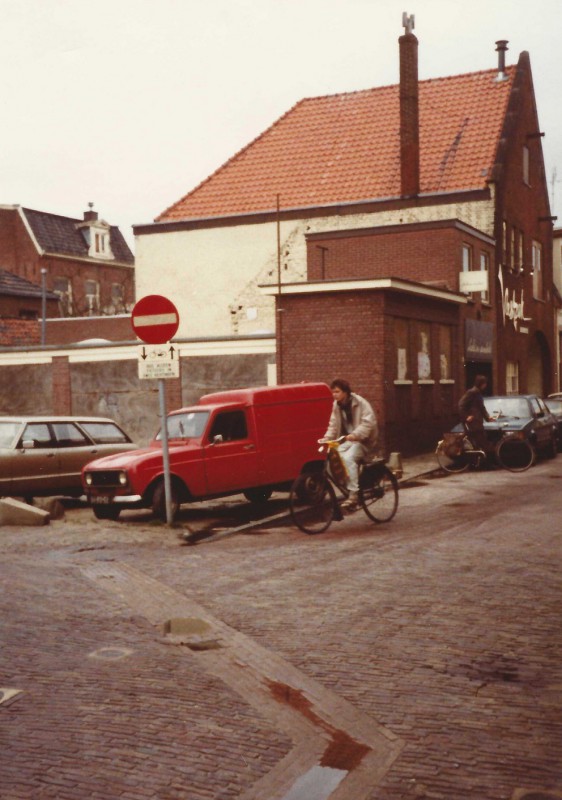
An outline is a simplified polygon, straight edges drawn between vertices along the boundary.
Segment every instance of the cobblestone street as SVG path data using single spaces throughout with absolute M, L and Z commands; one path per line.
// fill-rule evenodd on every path
M 192 546 L 182 543 L 177 533 L 138 513 L 114 523 L 96 521 L 88 508 L 70 508 L 64 518 L 42 528 L 1 528 L 2 638 L 0 673 L 1 800 L 54 799 L 267 800 L 409 800 L 415 798 L 491 800 L 562 797 L 562 628 L 560 624 L 562 534 L 560 530 L 562 457 L 518 475 L 498 471 L 427 480 L 401 491 L 399 513 L 389 525 L 374 526 L 359 512 L 318 536 L 307 536 L 283 523 Z M 184 511 L 181 522 L 188 527 L 200 511 Z

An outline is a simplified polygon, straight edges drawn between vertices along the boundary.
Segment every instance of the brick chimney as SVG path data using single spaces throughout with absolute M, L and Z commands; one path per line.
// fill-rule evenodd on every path
M 91 201 L 89 204 L 88 202 L 89 210 L 84 212 L 84 221 L 96 221 L 98 218 L 98 213 L 92 209 L 94 204 Z
M 399 38 L 400 68 L 400 154 L 401 176 L 401 195 L 405 197 L 418 195 L 420 186 L 419 177 L 419 104 L 418 81 L 418 40 L 412 32 L 414 25 L 414 17 L 403 14 L 403 23 L 406 33 Z

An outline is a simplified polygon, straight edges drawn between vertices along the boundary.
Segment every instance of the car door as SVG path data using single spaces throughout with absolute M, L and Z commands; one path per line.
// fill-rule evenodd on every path
M 240 410 L 219 412 L 211 424 L 210 432 L 204 444 L 205 465 L 208 494 L 223 493 L 253 487 L 258 484 L 258 456 L 255 438 L 250 434 L 245 410 Z
M 29 496 L 36 494 L 48 494 L 56 485 L 59 467 L 58 449 L 50 426 L 45 422 L 28 422 L 16 446 L 16 453 L 13 459 L 13 469 L 10 493 L 14 495 Z
M 59 474 L 57 483 L 59 492 L 74 492 L 81 489 L 81 471 L 83 466 L 100 455 L 98 446 L 80 430 L 76 424 L 70 421 L 58 421 L 52 423 L 59 455 Z
M 549 423 L 548 417 L 545 413 L 546 409 L 542 408 L 538 397 L 531 397 L 530 403 L 533 419 L 533 426 L 535 433 L 537 447 L 542 450 L 547 447 L 551 439 L 552 433 Z

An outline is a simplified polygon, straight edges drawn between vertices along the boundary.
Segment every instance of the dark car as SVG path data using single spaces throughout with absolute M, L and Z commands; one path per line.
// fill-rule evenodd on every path
M 0 496 L 14 496 L 29 499 L 35 496 L 82 496 L 81 471 L 83 466 L 94 458 L 136 449 L 137 445 L 133 443 L 127 434 L 111 419 L 95 417 L 0 416 Z
M 513 395 L 484 397 L 484 403 L 489 415 L 495 417 L 493 421 L 484 423 L 485 430 L 489 440 L 495 444 L 506 433 L 516 432 L 527 440 L 531 445 L 536 453 L 552 458 L 557 455 L 559 441 L 557 420 L 549 410 L 543 400 L 536 395 Z M 453 429 L 455 432 L 464 430 L 460 424 Z
M 556 418 L 558 426 L 558 443 L 559 449 L 562 449 L 562 393 L 557 393 L 556 395 L 552 395 L 546 398 L 545 402 L 551 414 Z

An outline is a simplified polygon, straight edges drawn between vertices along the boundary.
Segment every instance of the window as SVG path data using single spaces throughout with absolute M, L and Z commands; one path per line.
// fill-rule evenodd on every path
M 507 361 L 506 368 L 506 393 L 509 395 L 515 395 L 519 394 L 519 366 L 517 361 Z
M 81 426 L 91 437 L 97 443 L 109 444 L 116 443 L 128 443 L 132 440 L 116 425 L 109 422 L 81 422 Z
M 57 446 L 62 447 L 70 447 L 87 446 L 89 443 L 83 433 L 72 423 L 58 423 L 54 422 L 53 425 L 57 442 Z
M 462 272 L 469 272 L 472 268 L 472 249 L 470 245 L 464 244 L 462 246 Z
M 53 284 L 53 290 L 59 297 L 60 308 L 62 316 L 71 316 L 73 312 L 72 288 L 70 279 L 63 277 L 55 277 Z
M 209 411 L 202 411 L 198 412 L 181 413 L 169 415 L 167 419 L 167 432 L 169 438 L 179 438 L 183 439 L 198 438 L 203 434 L 209 417 Z M 161 439 L 161 430 L 156 437 L 157 441 Z
M 522 163 L 523 175 L 523 179 L 525 184 L 530 185 L 530 154 L 528 146 L 523 146 Z
M 219 414 L 214 421 L 209 436 L 211 443 L 216 436 L 222 436 L 222 441 L 233 441 L 247 438 L 247 428 L 245 415 L 243 411 L 233 411 Z
M 53 447 L 54 443 L 52 439 L 50 430 L 47 424 L 43 423 L 31 423 L 26 425 L 26 427 L 18 445 L 21 448 L 23 441 L 33 441 L 35 448 L 46 448 Z
M 451 330 L 450 326 L 444 325 L 439 325 L 439 365 L 440 381 L 449 381 L 451 377 L 452 340 Z
M 511 228 L 510 243 L 510 268 L 512 272 L 516 272 L 516 249 L 515 236 L 516 236 L 514 227 Z
M 111 303 L 115 312 L 117 312 L 125 310 L 124 295 L 124 289 L 122 284 L 114 283 L 111 286 Z
M 480 270 L 488 273 L 488 281 L 489 279 L 489 257 L 488 253 L 482 252 L 480 254 Z M 489 302 L 489 291 L 480 291 L 480 297 L 482 302 Z
M 519 273 L 523 274 L 524 270 L 524 235 L 523 231 L 519 231 L 518 242 L 518 254 L 517 265 Z
M 507 224 L 505 219 L 502 224 L 502 263 L 507 266 Z
M 533 296 L 537 299 L 542 299 L 543 295 L 542 255 L 542 246 L 539 242 L 533 241 L 532 246 L 532 265 L 533 287 Z
M 99 311 L 99 283 L 94 280 L 86 280 L 84 285 L 85 287 L 86 313 L 89 315 L 93 315 Z
M 396 348 L 396 380 L 401 381 L 406 381 L 409 377 L 408 371 L 409 351 L 408 343 L 409 337 L 409 330 L 408 321 L 401 319 L 395 319 L 394 324 L 394 329 Z
M 418 344 L 417 359 L 418 381 L 427 381 L 432 379 L 431 370 L 430 341 L 430 325 L 424 325 L 419 327 Z

